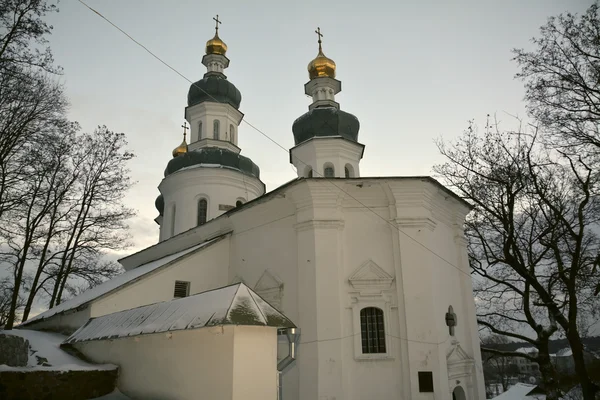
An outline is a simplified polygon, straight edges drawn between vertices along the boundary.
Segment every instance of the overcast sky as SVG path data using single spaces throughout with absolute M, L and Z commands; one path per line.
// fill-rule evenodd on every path
M 201 79 L 206 69 L 201 63 L 206 41 L 214 35 L 214 14 L 223 21 L 219 34 L 227 44 L 231 62 L 226 74 L 242 93 L 241 109 L 247 120 L 285 148 L 293 147 L 292 122 L 306 111 L 310 101 L 302 89 L 308 78 L 306 66 L 317 54 L 316 27 L 322 27 L 324 53 L 337 63 L 337 78 L 342 81 L 343 91 L 335 97 L 343 109 L 358 116 L 361 124 L 359 141 L 367 146 L 361 165 L 361 176 L 429 175 L 434 164 L 442 161 L 433 140 L 440 137 L 451 139 L 461 132 L 473 118 L 483 127 L 488 113 L 510 122 L 507 113 L 525 116 L 522 83 L 513 78 L 517 70 L 511 54 L 512 47 L 531 47 L 530 40 L 549 17 L 567 11 L 582 13 L 593 1 L 559 0 L 368 1 L 231 1 L 87 0 L 89 4 L 192 81 Z M 131 224 L 136 251 L 159 241 L 154 202 L 171 150 L 179 144 L 189 84 L 76 0 L 62 0 L 59 13 L 48 18 L 55 28 L 50 39 L 56 62 L 64 68 L 63 80 L 72 104 L 70 116 L 88 130 L 104 123 L 112 130 L 126 133 L 131 147 L 137 156 L 130 166 L 136 183 L 126 201 L 140 213 Z M 238 139 L 243 154 L 258 164 L 268 191 L 297 176 L 286 152 L 242 122 Z

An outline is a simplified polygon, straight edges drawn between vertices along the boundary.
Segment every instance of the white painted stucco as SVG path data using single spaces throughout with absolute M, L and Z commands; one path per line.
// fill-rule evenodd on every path
M 285 400 L 333 399 L 358 400 L 367 398 L 396 399 L 449 399 L 456 385 L 464 390 L 468 400 L 485 398 L 473 297 L 462 227 L 468 208 L 439 185 L 426 177 L 334 180 L 341 190 L 324 179 L 299 180 L 272 194 L 123 260 L 129 270 L 162 253 L 177 251 L 224 232 L 233 231 L 227 239 L 183 259 L 174 265 L 92 305 L 92 314 L 97 315 L 168 299 L 176 279 L 191 281 L 193 294 L 241 280 L 289 317 L 301 330 L 297 363 L 283 376 Z M 370 305 L 384 311 L 387 350 L 385 354 L 361 354 L 359 310 Z M 432 371 L 434 393 L 419 393 L 418 371 Z M 455 336 L 451 337 L 444 318 L 450 304 L 458 318 Z M 281 343 L 279 358 L 285 356 L 285 346 Z
M 237 170 L 218 166 L 194 166 L 176 172 L 168 176 L 160 183 L 159 188 L 164 198 L 164 215 L 160 228 L 160 240 L 165 240 L 173 236 L 197 226 L 198 210 L 198 203 L 202 198 L 207 200 L 207 220 L 213 219 L 228 211 L 229 207 L 235 207 L 237 201 L 247 202 L 256 198 L 264 193 L 265 188 L 260 180 Z
M 189 254 L 179 259 L 177 263 L 170 267 L 160 269 L 145 276 L 141 279 L 132 283 L 120 290 L 103 297 L 91 303 L 90 317 L 95 317 L 162 301 L 168 301 L 174 299 L 174 289 L 175 281 L 183 281 L 190 282 L 189 295 L 195 294 L 226 285 L 228 274 L 227 266 L 229 262 L 229 238 L 226 237 L 218 242 L 200 250 Z
M 325 174 L 325 166 L 331 166 L 334 168 L 334 177 L 345 177 L 345 167 L 350 165 L 351 177 L 359 177 L 360 173 L 359 164 L 362 157 L 364 146 L 358 143 L 346 140 L 340 137 L 314 137 L 294 147 L 290 152 L 291 158 L 291 162 L 296 169 L 299 177 L 309 177 L 308 172 L 311 168 L 313 171 L 313 177 L 323 177 Z
M 123 393 L 133 398 L 144 399 L 195 400 L 201 399 L 222 400 L 276 400 L 276 328 L 259 326 L 225 326 L 177 331 L 167 333 L 143 335 L 112 340 L 101 340 L 77 343 L 74 346 L 93 362 L 103 363 L 107 360 L 119 365 L 119 376 L 117 386 Z

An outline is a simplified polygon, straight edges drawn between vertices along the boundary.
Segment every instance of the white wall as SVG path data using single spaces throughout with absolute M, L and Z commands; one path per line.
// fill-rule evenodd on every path
M 275 361 L 276 343 L 276 329 L 271 327 L 218 326 L 208 328 L 147 335 L 111 340 L 93 341 L 75 344 L 76 348 L 93 361 L 99 363 L 111 363 L 119 365 L 120 369 L 118 387 L 123 393 L 133 398 L 183 400 L 209 399 L 214 400 L 276 400 L 276 365 Z
M 226 267 L 229 263 L 229 238 L 227 237 L 213 244 L 185 256 L 175 264 L 157 271 L 126 287 L 91 304 L 91 316 L 94 317 L 153 303 L 172 300 L 174 292 L 174 285 L 176 280 L 191 282 L 190 289 L 190 295 L 227 285 L 228 281 L 228 271 Z
M 350 164 L 352 172 L 352 177 L 360 177 L 359 163 L 362 157 L 363 145 L 337 137 L 315 137 L 298 145 L 291 150 L 291 162 L 296 168 L 299 177 L 307 177 L 306 171 L 308 166 L 312 167 L 313 171 L 313 177 L 323 177 L 325 164 L 331 164 L 334 168 L 334 173 L 335 177 L 345 177 L 345 165 Z
M 342 398 L 351 400 L 368 398 L 451 399 L 451 387 L 446 369 L 446 355 L 453 343 L 444 320 L 448 306 L 452 305 L 459 319 L 455 337 L 466 352 L 480 365 L 479 347 L 470 279 L 460 235 L 465 208 L 429 182 L 416 179 L 390 182 L 365 179 L 360 187 L 351 182 L 342 188 L 372 210 L 366 209 L 341 191 L 318 181 L 300 182 L 286 191 L 285 195 L 230 216 L 233 227 L 230 280 L 237 277 L 253 288 L 267 269 L 282 282 L 281 310 L 300 327 L 302 333 L 297 364 L 284 378 L 284 395 L 286 399 Z M 385 311 L 388 354 L 364 359 L 359 344 L 358 311 L 365 306 L 377 306 Z M 347 279 L 369 260 L 394 279 L 388 288 L 368 287 L 362 290 L 355 290 Z M 418 371 L 433 371 L 435 393 L 419 393 Z M 470 387 L 466 387 L 468 399 L 478 399 L 482 395 L 483 381 L 480 373 L 474 373 Z M 401 232 L 408 234 L 464 271 L 460 272 Z
M 220 209 L 220 205 L 235 206 L 238 199 L 244 203 L 264 194 L 264 187 L 260 180 L 230 168 L 208 167 L 198 167 L 178 171 L 168 176 L 160 183 L 159 188 L 164 197 L 164 216 L 160 229 L 160 241 L 165 240 L 173 236 L 197 226 L 198 202 L 201 198 L 206 198 L 208 205 L 207 220 L 213 219 L 228 211 Z M 173 213 L 175 219 L 173 224 Z

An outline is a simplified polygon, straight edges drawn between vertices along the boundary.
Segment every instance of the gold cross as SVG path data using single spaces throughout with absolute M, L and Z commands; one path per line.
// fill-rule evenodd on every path
M 318 36 L 319 51 L 322 51 L 322 41 L 321 39 L 323 36 L 320 31 L 320 27 L 318 27 L 316 31 L 315 29 L 315 32 Z
M 217 33 L 218 33 L 219 25 L 219 24 L 223 23 L 219 20 L 219 16 L 217 14 L 216 17 L 212 17 L 214 18 L 212 19 L 216 21 L 215 26 L 216 24 L 215 28 Z
M 187 126 L 186 122 L 183 122 L 185 123 L 181 126 L 184 130 L 184 141 L 186 136 L 187 130 L 188 129 L 190 129 Z

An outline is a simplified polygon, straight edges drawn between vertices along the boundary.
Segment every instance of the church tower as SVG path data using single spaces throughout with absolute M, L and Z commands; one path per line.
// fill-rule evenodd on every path
M 164 173 L 164 178 L 159 186 L 160 193 L 155 203 L 159 215 L 155 220 L 160 226 L 160 242 L 217 217 L 227 211 L 265 193 L 265 185 L 260 179 L 259 167 L 250 159 L 241 155 L 241 150 L 238 146 L 238 130 L 244 114 L 238 110 L 241 103 L 241 93 L 227 78 L 223 71 L 229 66 L 230 60 L 226 57 L 227 46 L 221 39 L 218 32 L 220 21 L 217 17 L 214 37 L 207 42 L 202 62 L 207 70 L 202 79 L 192 84 L 189 89 L 185 117 L 190 127 L 190 143 L 185 142 L 187 127 L 184 123 L 184 139 L 180 146 L 173 150 L 173 159 L 169 161 Z
M 324 55 L 322 47 L 322 35 L 319 27 L 317 31 L 319 48 L 317 57 L 308 64 L 309 81 L 305 85 L 305 93 L 312 97 L 313 102 L 309 106 L 309 111 L 298 118 L 293 124 L 292 128 L 295 142 L 295 146 L 290 151 L 290 161 L 297 169 L 298 177 L 307 177 L 348 178 L 359 177 L 359 163 L 362 158 L 365 146 L 358 143 L 359 121 L 355 116 L 341 110 L 339 104 L 335 100 L 335 95 L 341 91 L 341 82 L 336 79 L 336 65 L 334 61 Z

